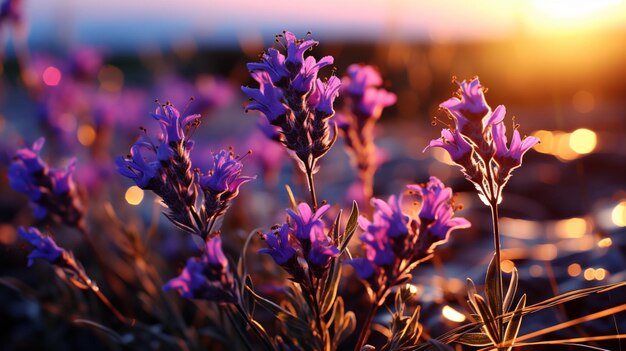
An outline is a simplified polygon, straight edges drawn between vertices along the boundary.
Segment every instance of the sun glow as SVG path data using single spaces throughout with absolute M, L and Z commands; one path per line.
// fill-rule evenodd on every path
M 466 319 L 465 315 L 464 315 L 453 308 L 447 305 L 443 307 L 442 311 L 442 315 L 447 319 L 451 321 L 459 323 L 465 321 Z

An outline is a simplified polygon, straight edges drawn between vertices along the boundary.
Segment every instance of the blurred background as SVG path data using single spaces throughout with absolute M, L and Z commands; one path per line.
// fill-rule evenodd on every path
M 0 147 L 2 151 L 0 248 L 0 275 L 21 279 L 37 290 L 46 267 L 25 271 L 25 251 L 16 236 L 14 227 L 34 223 L 26 198 L 8 188 L 6 166 L 16 149 L 30 144 L 40 135 L 47 136 L 44 157 L 52 166 L 64 167 L 70 157 L 78 156 L 77 183 L 88 200 L 91 224 L 103 245 L 120 229 L 111 228 L 101 208 L 111 203 L 124 222 L 141 232 L 160 218 L 154 198 L 115 173 L 113 158 L 127 153 L 141 126 L 156 134 L 158 127 L 149 115 L 159 102 L 169 101 L 188 113 L 203 113 L 203 124 L 195 133 L 194 167 L 206 168 L 209 152 L 232 146 L 239 155 L 252 148 L 253 154 L 245 159 L 245 174 L 258 174 L 258 181 L 245 185 L 222 229 L 233 232 L 229 250 L 235 257 L 246 234 L 256 228 L 266 229 L 282 220 L 288 203 L 283 184 L 290 184 L 299 199 L 307 199 L 302 179 L 282 149 L 256 130 L 257 113 L 246 114 L 239 86 L 253 84 L 246 68 L 285 29 L 321 42 L 311 54 L 335 56 L 335 74 L 342 76 L 351 62 L 377 65 L 388 89 L 398 95 L 398 102 L 383 113 L 377 133 L 381 164 L 375 178 L 374 195 L 381 198 L 401 191 L 406 183 L 424 182 L 433 174 L 454 188 L 464 208 L 460 214 L 472 220 L 473 228 L 456 234 L 433 261 L 417 273 L 415 283 L 420 289 L 424 323 L 433 337 L 467 319 L 463 281 L 468 276 L 480 283 L 492 250 L 489 213 L 449 159 L 440 149 L 421 152 L 431 139 L 439 137 L 441 125 L 432 126 L 433 118 L 446 119 L 437 106 L 458 89 L 452 81 L 479 77 L 488 90 L 487 100 L 492 107 L 503 104 L 523 135 L 533 135 L 542 139 L 508 183 L 501 208 L 505 269 L 519 268 L 523 289 L 532 303 L 582 287 L 619 282 L 625 280 L 626 184 L 626 0 L 399 1 L 255 1 L 143 0 L 98 2 L 5 0 L 0 11 L 2 60 L 0 87 Z M 62 318 L 50 319 L 37 300 L 22 297 L 0 285 L 0 296 L 5 302 L 0 309 L 0 321 L 8 349 L 28 349 L 31 335 L 45 335 L 66 349 L 74 349 L 63 338 L 45 333 L 45 325 L 64 326 Z M 322 163 L 317 187 L 320 197 L 347 209 L 355 176 L 340 140 Z M 527 318 L 522 334 L 626 302 L 623 289 L 610 296 L 590 297 L 578 304 Z M 163 269 L 163 279 L 169 279 L 193 251 L 193 245 L 166 221 L 158 220 L 159 238 L 148 245 L 163 254 L 156 261 Z M 623 313 L 549 335 L 553 338 L 616 334 L 626 329 Z M 81 254 L 77 233 L 52 226 L 60 241 Z M 359 284 L 344 286 L 346 294 L 358 293 Z M 258 271 L 275 269 L 264 260 Z M 595 344 L 615 349 L 616 341 Z M 42 298 L 53 299 L 55 291 Z

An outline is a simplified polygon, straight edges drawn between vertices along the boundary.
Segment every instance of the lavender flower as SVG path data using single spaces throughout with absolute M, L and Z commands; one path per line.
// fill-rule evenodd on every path
M 40 137 L 33 145 L 31 149 L 27 148 L 18 149 L 9 167 L 9 183 L 14 190 L 25 194 L 29 197 L 36 219 L 42 219 L 49 217 L 59 220 L 70 225 L 76 225 L 82 220 L 83 214 L 82 205 L 76 193 L 73 177 L 75 169 L 75 160 L 71 159 L 65 170 L 49 168 L 45 162 L 41 159 L 40 155 L 45 139 Z
M 232 152 L 223 151 L 212 155 L 210 168 L 204 176 L 198 169 L 199 176 L 195 177 L 190 156 L 193 146 L 193 141 L 189 139 L 190 129 L 198 126 L 200 115 L 191 115 L 181 118 L 179 111 L 168 103 L 158 107 L 152 116 L 161 123 L 162 136 L 156 141 L 146 135 L 142 136 L 131 148 L 130 154 L 125 158 L 119 157 L 116 161 L 119 173 L 133 180 L 141 188 L 150 190 L 161 197 L 167 209 L 164 213 L 167 218 L 184 231 L 198 235 L 206 239 L 214 232 L 214 226 L 218 218 L 224 214 L 230 203 L 238 194 L 241 185 L 256 177 L 241 176 L 242 165 L 239 158 L 234 156 Z M 202 191 L 203 201 L 199 207 L 197 203 L 199 195 L 198 188 Z
M 384 108 L 393 105 L 396 101 L 396 95 L 378 87 L 382 84 L 382 78 L 377 70 L 373 66 L 353 64 L 348 67 L 347 73 L 342 80 L 342 92 L 345 102 L 345 106 L 339 116 L 340 120 L 339 125 L 345 138 L 347 150 L 356 169 L 363 187 L 364 199 L 371 198 L 373 191 L 373 177 L 377 167 L 376 152 L 376 147 L 374 143 L 374 130 L 375 124 L 380 117 Z
M 66 251 L 58 246 L 50 236 L 44 236 L 37 228 L 31 227 L 27 229 L 20 227 L 17 232 L 19 236 L 30 243 L 34 247 L 33 251 L 29 254 L 27 266 L 30 267 L 36 258 L 42 258 L 50 263 L 54 264 L 60 261 L 65 252 Z
M 505 107 L 501 105 L 494 110 L 487 104 L 484 94 L 485 90 L 480 83 L 477 77 L 469 82 L 464 81 L 459 84 L 460 88 L 458 93 L 459 97 L 452 97 L 439 106 L 447 111 L 455 122 L 455 125 L 442 130 L 442 139 L 432 140 L 424 150 L 433 147 L 440 147 L 447 151 L 455 163 L 460 166 L 467 179 L 475 185 L 483 202 L 488 205 L 500 203 L 502 191 L 513 170 L 521 165 L 522 156 L 533 146 L 540 141 L 534 137 L 529 137 L 522 140 L 518 130 L 514 131 L 510 147 L 507 147 L 506 129 L 503 122 L 506 111 Z
M 355 269 L 359 277 L 367 281 L 374 291 L 382 291 L 400 283 L 414 266 L 429 256 L 435 247 L 447 241 L 451 230 L 470 227 L 470 223 L 464 218 L 453 217 L 454 209 L 452 202 L 452 192 L 450 188 L 446 188 L 437 178 L 431 177 L 428 183 L 421 185 L 407 185 L 408 193 L 400 196 L 391 196 L 387 202 L 374 198 L 371 205 L 375 208 L 372 222 L 363 216 L 359 217 L 359 225 L 364 231 L 360 238 L 365 250 L 365 257 L 355 259 L 348 261 Z M 407 200 L 406 196 L 412 197 Z
M 498 174 L 497 175 L 500 181 L 505 181 L 511 171 L 521 165 L 523 156 L 527 151 L 539 142 L 539 139 L 535 137 L 527 137 L 522 141 L 519 131 L 516 128 L 513 132 L 512 138 L 510 143 L 510 147 L 507 147 L 506 127 L 501 120 L 492 124 L 492 135 L 496 150 L 494 157 L 495 160 L 499 166 Z M 504 107 L 503 109 L 502 116 L 504 116 Z
M 241 173 L 243 166 L 241 162 L 242 157 L 236 157 L 232 151 L 221 150 L 220 152 L 212 154 L 210 167 L 206 175 L 200 176 L 198 183 L 204 195 L 204 201 L 202 207 L 202 212 L 205 218 L 205 222 L 210 219 L 214 219 L 224 214 L 233 199 L 238 195 L 240 186 L 256 178 L 256 176 L 242 176 Z
M 273 258 L 276 263 L 282 266 L 292 259 L 296 254 L 296 250 L 290 242 L 289 237 L 290 227 L 286 224 L 284 224 L 279 227 L 261 235 L 266 242 L 269 248 L 262 248 L 257 252 L 268 254 Z
M 284 224 L 262 235 L 270 248 L 259 249 L 259 253 L 270 254 L 276 262 L 292 275 L 294 281 L 308 284 L 305 272 L 306 267 L 302 266 L 297 257 L 301 257 L 313 274 L 318 278 L 327 272 L 331 259 L 338 256 L 340 252 L 337 246 L 327 234 L 325 225 L 321 218 L 329 209 L 330 205 L 325 205 L 313 212 L 307 203 L 299 203 L 297 213 L 288 208 L 287 213 L 293 220 L 293 224 Z
M 338 248 L 332 244 L 330 237 L 325 232 L 323 226 L 312 226 L 310 233 L 310 238 L 311 248 L 307 258 L 309 263 L 313 267 L 315 276 L 321 276 L 323 269 L 329 265 L 331 259 L 338 256 L 340 252 Z
M 321 217 L 330 209 L 330 205 L 324 205 L 322 206 L 314 212 L 311 209 L 307 203 L 301 202 L 298 206 L 297 213 L 290 209 L 287 209 L 288 215 L 294 220 L 295 224 L 294 228 L 296 239 L 303 241 L 310 240 L 310 235 L 311 231 L 314 226 L 319 226 L 323 227 L 324 223 L 321 221 Z
M 333 58 L 329 56 L 324 57 L 318 61 L 312 56 L 304 57 L 304 53 L 319 42 L 309 39 L 298 40 L 291 32 L 285 32 L 276 39 L 282 40 L 285 50 L 270 48 L 262 55 L 260 63 L 249 63 L 248 67 L 252 76 L 259 84 L 259 88 L 242 87 L 242 91 L 252 100 L 245 110 L 256 110 L 262 113 L 272 125 L 280 129 L 279 140 L 294 156 L 303 172 L 310 174 L 315 168 L 317 160 L 327 153 L 335 141 L 335 134 L 331 137 L 329 120 L 334 114 L 333 104 L 338 94 L 340 82 L 336 77 L 332 77 L 325 82 L 317 78 L 320 69 L 333 63 Z
M 222 250 L 221 238 L 217 235 L 206 242 L 206 249 L 200 258 L 189 258 L 185 267 L 178 277 L 172 279 L 162 287 L 165 291 L 176 290 L 184 297 L 188 299 L 199 299 L 223 303 L 237 303 L 239 299 L 233 275 L 229 270 L 228 262 Z
M 168 144 L 173 142 L 178 143 L 182 141 L 185 137 L 185 129 L 198 121 L 201 116 L 198 114 L 191 115 L 181 118 L 178 110 L 171 105 L 165 104 L 166 105 L 159 106 L 151 116 L 160 122 L 164 138 L 164 143 Z

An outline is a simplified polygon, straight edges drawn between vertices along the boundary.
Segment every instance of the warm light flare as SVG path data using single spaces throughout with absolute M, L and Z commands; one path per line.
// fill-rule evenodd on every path
M 508 259 L 506 260 L 501 261 L 501 270 L 506 273 L 510 273 L 514 270 L 515 266 L 514 262 Z
M 78 128 L 77 133 L 77 138 L 80 143 L 84 146 L 88 146 L 92 145 L 95 141 L 96 137 L 96 132 L 94 128 L 90 125 L 83 125 Z
M 601 248 L 607 248 L 611 246 L 612 244 L 612 239 L 610 238 L 602 238 L 597 244 L 598 247 Z
M 127 190 L 125 194 L 125 199 L 129 204 L 134 205 L 138 205 L 142 202 L 144 195 L 144 191 L 140 188 L 137 186 L 132 186 L 127 189 Z
M 556 235 L 561 238 L 581 238 L 586 234 L 587 230 L 587 225 L 586 221 L 582 218 L 569 218 L 571 219 L 566 219 L 556 222 L 555 229 Z
M 572 277 L 574 277 L 579 276 L 582 272 L 582 268 L 579 263 L 574 263 L 569 265 L 567 270 L 569 275 Z
M 567 19 L 572 20 L 578 20 L 595 16 L 602 12 L 609 10 L 622 2 L 621 0 L 595 0 L 591 1 L 587 0 L 532 0 L 533 8 L 538 12 L 558 20 L 563 20 Z
M 460 323 L 465 321 L 466 319 L 465 315 L 464 315 L 453 308 L 447 305 L 443 307 L 442 311 L 442 315 L 447 319 L 454 322 Z
M 570 136 L 569 141 L 569 145 L 573 151 L 579 154 L 587 154 L 591 152 L 595 149 L 597 142 L 597 138 L 596 133 L 588 129 L 582 128 L 574 131 Z
M 611 213 L 611 217 L 612 221 L 616 226 L 621 227 L 626 227 L 626 201 L 622 201 L 616 206 L 615 206 Z

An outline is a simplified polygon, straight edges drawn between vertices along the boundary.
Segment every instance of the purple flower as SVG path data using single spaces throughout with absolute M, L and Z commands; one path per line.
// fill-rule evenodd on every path
M 283 95 L 282 90 L 267 82 L 261 84 L 259 89 L 256 89 L 248 87 L 241 87 L 242 91 L 253 101 L 245 107 L 248 110 L 256 110 L 264 114 L 270 123 L 279 123 L 275 121 L 286 114 L 287 110 L 281 101 Z
M 470 157 L 472 152 L 472 147 L 464 138 L 457 129 L 453 132 L 448 129 L 442 129 L 441 134 L 441 138 L 432 140 L 429 144 L 423 151 L 425 151 L 432 147 L 440 147 L 448 152 L 453 161 L 463 165 L 472 160 L 467 157 Z
M 45 142 L 45 138 L 41 137 L 35 141 L 30 149 L 24 148 L 17 150 L 15 155 L 15 159 L 20 161 L 24 165 L 25 169 L 28 173 L 33 173 L 42 172 L 46 166 L 46 165 L 40 156 L 41 149 L 42 149 Z
M 448 151 L 453 161 L 460 166 L 467 179 L 475 185 L 483 202 L 488 205 L 501 202 L 503 189 L 509 178 L 512 170 L 521 165 L 523 154 L 540 141 L 534 137 L 528 137 L 522 140 L 518 131 L 514 130 L 510 146 L 507 145 L 506 129 L 503 122 L 507 110 L 502 104 L 492 111 L 485 101 L 484 90 L 477 77 L 470 82 L 461 82 L 459 92 L 460 98 L 454 97 L 441 104 L 456 120 L 456 126 L 455 130 L 443 129 L 441 139 L 432 141 L 424 150 L 433 147 L 440 147 Z
M 535 145 L 539 142 L 538 138 L 530 136 L 523 139 L 522 141 L 519 131 L 515 128 L 509 148 L 507 145 L 506 128 L 503 122 L 493 124 L 492 131 L 493 140 L 496 147 L 496 156 L 499 161 L 503 161 L 507 160 L 516 165 L 521 165 L 523 155 Z
M 393 263 L 395 256 L 391 246 L 391 240 L 392 236 L 389 235 L 389 227 L 390 223 L 382 219 L 382 216 L 375 216 L 374 224 L 370 222 L 364 217 L 359 217 L 359 225 L 365 232 L 359 237 L 365 246 L 366 259 L 378 265 L 389 265 Z
M 354 258 L 356 259 L 347 260 L 346 263 L 353 266 L 359 278 L 366 280 L 370 280 L 374 275 L 376 271 L 377 267 L 371 260 L 364 258 Z
M 184 297 L 190 299 L 200 299 L 224 303 L 234 303 L 238 301 L 238 295 L 235 288 L 234 282 L 234 278 L 228 268 L 228 262 L 222 251 L 221 237 L 217 236 L 206 242 L 206 249 L 201 257 L 188 259 L 185 267 L 179 276 L 172 279 L 162 287 L 164 291 L 177 290 Z
M 453 97 L 440 104 L 440 107 L 447 109 L 458 119 L 463 120 L 469 118 L 468 117 L 472 119 L 484 117 L 491 110 L 485 99 L 484 92 L 484 88 L 482 87 L 478 78 L 475 78 L 469 82 L 464 80 L 459 84 L 460 90 L 459 88 L 460 99 L 456 97 Z
M 58 247 L 51 237 L 43 235 L 37 228 L 31 227 L 27 229 L 20 227 L 18 230 L 18 235 L 22 238 L 30 243 L 34 247 L 33 251 L 29 254 L 27 266 L 30 267 L 36 258 L 41 258 L 51 263 L 57 263 L 62 257 L 65 251 L 62 248 Z
M 455 229 L 470 227 L 469 222 L 463 218 L 453 218 L 454 209 L 451 203 L 452 192 L 450 188 L 446 188 L 437 178 L 431 177 L 430 181 L 423 185 L 407 185 L 408 195 L 420 197 L 409 201 L 404 201 L 404 196 L 391 196 L 388 202 L 373 198 L 371 203 L 375 209 L 372 222 L 363 216 L 359 217 L 359 225 L 364 231 L 360 238 L 365 251 L 365 257 L 355 259 L 348 261 L 356 270 L 360 278 L 364 279 L 375 289 L 380 288 L 378 274 L 384 274 L 387 278 L 385 284 L 389 287 L 397 284 L 396 280 L 402 277 L 408 267 L 412 267 L 430 254 L 435 247 L 447 241 L 450 232 Z
M 267 52 L 263 54 L 261 60 L 263 61 L 260 63 L 248 63 L 247 65 L 248 69 L 252 72 L 263 71 L 268 73 L 272 83 L 276 84 L 289 76 L 289 72 L 285 66 L 285 57 L 277 50 L 273 48 L 269 48 Z
M 319 226 L 323 227 L 323 223 L 320 218 L 330 209 L 330 205 L 324 205 L 319 208 L 313 213 L 310 207 L 307 203 L 302 202 L 298 206 L 298 214 L 290 209 L 287 209 L 287 212 L 291 218 L 295 221 L 295 235 L 298 240 L 302 241 L 306 241 L 310 240 L 310 235 L 311 231 L 314 226 Z
M 344 86 L 342 89 L 350 98 L 350 102 L 352 111 L 356 116 L 362 119 L 378 119 L 382 113 L 383 108 L 395 104 L 397 99 L 396 95 L 384 89 L 377 88 L 383 83 L 382 78 L 376 68 L 369 65 L 353 64 L 348 67 L 347 74 L 342 80 Z
M 157 180 L 159 175 L 160 164 L 156 157 L 156 151 L 154 146 L 146 140 L 138 140 L 131 148 L 129 157 L 125 158 L 121 157 L 116 158 L 117 169 L 120 174 L 133 180 L 134 180 L 138 187 L 145 189 L 155 189 Z M 151 160 L 146 160 L 142 153 L 142 149 L 152 153 L 153 159 Z
M 323 226 L 312 226 L 310 232 L 311 248 L 308 255 L 308 263 L 313 266 L 314 272 L 322 270 L 329 265 L 331 259 L 339 255 L 339 249 L 331 243 L 331 239 L 325 234 Z
M 293 33 L 289 32 L 284 32 L 284 37 L 286 41 L 287 51 L 287 56 L 285 62 L 287 68 L 291 70 L 299 70 L 304 63 L 304 53 L 313 46 L 318 44 L 318 42 L 310 39 L 306 40 L 301 40 L 297 39 Z
M 431 177 L 429 182 L 423 185 L 410 185 L 406 187 L 420 195 L 422 203 L 419 215 L 423 228 L 426 227 L 426 232 L 421 233 L 420 241 L 422 241 L 423 249 L 429 252 L 436 246 L 446 242 L 450 232 L 455 229 L 467 228 L 470 227 L 470 222 L 463 218 L 452 218 L 454 211 L 451 203 L 452 197 L 452 192 L 451 188 L 445 187 L 443 183 L 435 177 Z
M 283 224 L 280 228 L 271 230 L 270 232 L 263 234 L 263 237 L 269 247 L 270 248 L 263 248 L 258 250 L 259 253 L 263 253 L 271 255 L 275 262 L 280 265 L 284 265 L 293 258 L 296 253 L 296 251 L 289 240 L 289 233 L 290 229 L 287 224 Z
M 350 95 L 359 96 L 363 95 L 368 88 L 373 87 L 377 87 L 381 85 L 383 81 L 381 76 L 374 66 L 357 64 L 351 64 L 346 71 L 347 75 L 343 77 L 344 91 Z
M 73 225 L 79 222 L 82 217 L 82 206 L 75 192 L 73 178 L 76 160 L 72 159 L 65 170 L 49 168 L 39 155 L 45 139 L 39 138 L 33 145 L 32 149 L 24 148 L 17 151 L 8 169 L 10 187 L 28 196 L 37 219 L 44 219 L 48 214 L 68 224 Z
M 190 115 L 181 119 L 179 111 L 171 105 L 167 104 L 158 107 L 152 115 L 153 118 L 160 122 L 165 144 L 169 144 L 171 142 L 181 142 L 185 137 L 186 132 L 185 129 L 202 117 L 198 114 Z
M 408 233 L 408 226 L 410 218 L 402 212 L 401 205 L 402 197 L 393 195 L 389 197 L 388 202 L 374 198 L 370 202 L 375 209 L 374 216 L 374 223 L 385 223 L 387 235 L 394 237 L 406 236 Z M 364 221 L 365 217 L 361 220 Z
M 334 115 L 333 103 L 338 94 L 339 82 L 337 78 L 331 77 L 326 84 L 318 79 L 318 73 L 321 68 L 334 63 L 331 56 L 322 57 L 318 62 L 312 55 L 305 58 L 304 53 L 318 42 L 308 39 L 297 39 L 291 32 L 285 32 L 276 39 L 283 42 L 284 52 L 272 48 L 262 55 L 261 62 L 248 64 L 252 78 L 259 83 L 259 89 L 242 86 L 242 90 L 252 101 L 246 106 L 246 110 L 257 110 L 267 117 L 268 121 L 277 128 L 276 133 L 270 133 L 270 137 L 279 141 L 289 150 L 303 172 L 315 169 L 317 160 L 327 153 L 336 139 L 330 137 L 329 119 Z
M 305 94 L 310 91 L 320 69 L 326 66 L 333 64 L 334 60 L 333 56 L 326 56 L 318 61 L 313 57 L 309 55 L 304 62 L 304 64 L 299 72 L 292 81 L 291 86 L 297 93 Z
M 238 194 L 240 186 L 256 178 L 255 176 L 241 176 L 243 165 L 238 157 L 235 157 L 232 151 L 221 150 L 220 152 L 212 154 L 211 162 L 207 175 L 200 177 L 199 183 L 202 189 L 218 194 L 227 192 L 235 196 Z
M 452 189 L 446 187 L 438 178 L 431 176 L 429 182 L 423 185 L 408 185 L 407 188 L 414 191 L 420 195 L 422 202 L 419 216 L 423 221 L 430 222 L 436 219 L 439 209 L 448 205 L 452 197 Z
M 317 89 L 319 93 L 319 100 L 316 105 L 315 109 L 320 112 L 327 116 L 331 116 L 335 112 L 333 108 L 334 101 L 339 95 L 339 89 L 341 86 L 341 81 L 335 76 L 333 76 L 325 83 L 318 79 L 316 83 Z

